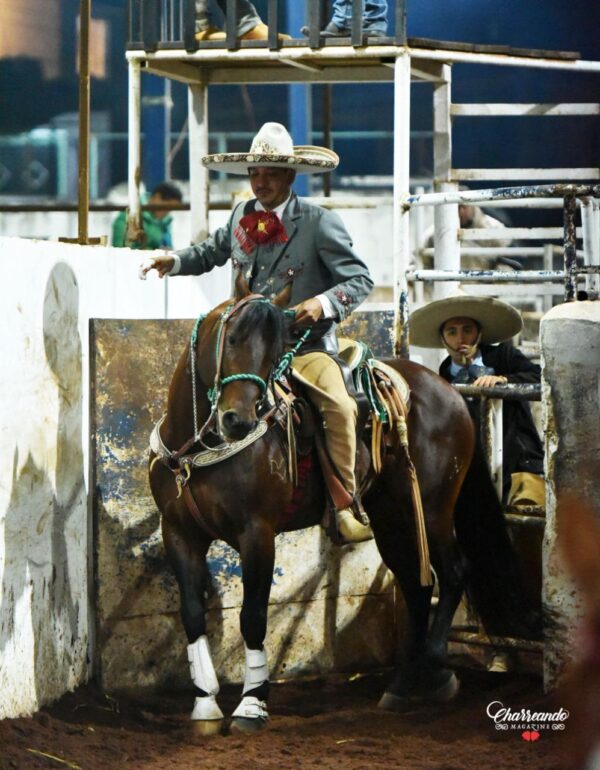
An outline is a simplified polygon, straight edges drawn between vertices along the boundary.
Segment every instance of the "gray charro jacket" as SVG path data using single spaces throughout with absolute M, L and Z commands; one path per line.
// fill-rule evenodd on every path
M 374 285 L 367 267 L 354 251 L 351 238 L 338 215 L 300 198 L 293 194 L 284 212 L 282 220 L 288 239 L 285 243 L 273 243 L 255 246 L 247 254 L 237 234 L 239 222 L 243 215 L 254 212 L 255 200 L 237 205 L 227 224 L 201 243 L 177 252 L 181 260 L 180 275 L 199 275 L 209 271 L 216 266 L 222 266 L 231 258 L 235 268 L 243 270 L 252 291 L 273 297 L 293 280 L 291 306 L 320 294 L 325 294 L 331 302 L 340 320 L 345 318 L 364 301 Z

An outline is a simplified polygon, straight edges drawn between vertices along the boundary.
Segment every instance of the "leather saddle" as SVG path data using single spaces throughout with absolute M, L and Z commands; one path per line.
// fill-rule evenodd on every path
M 390 366 L 373 358 L 369 349 L 364 343 L 347 338 L 339 338 L 336 352 L 326 350 L 340 367 L 348 393 L 357 401 L 357 481 L 362 495 L 382 468 L 385 452 L 406 439 L 406 419 L 410 406 L 410 389 L 405 379 Z M 325 431 L 319 416 L 313 408 L 306 387 L 294 379 L 293 375 L 276 386 L 276 404 L 271 415 L 287 435 L 289 473 L 292 480 L 297 483 L 297 457 L 305 456 L 315 448 L 332 507 L 336 509 L 353 505 L 353 501 L 344 488 L 326 449 Z M 368 449 L 370 461 L 365 461 L 364 445 Z

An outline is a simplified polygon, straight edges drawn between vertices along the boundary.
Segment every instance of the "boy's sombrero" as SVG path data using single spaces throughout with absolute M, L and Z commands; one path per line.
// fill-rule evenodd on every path
M 409 321 L 410 343 L 420 347 L 442 348 L 441 327 L 449 318 L 464 317 L 474 319 L 481 327 L 481 342 L 492 344 L 509 339 L 521 331 L 523 325 L 521 317 L 517 310 L 510 305 L 495 298 L 462 294 L 458 294 L 431 302 L 410 314 Z

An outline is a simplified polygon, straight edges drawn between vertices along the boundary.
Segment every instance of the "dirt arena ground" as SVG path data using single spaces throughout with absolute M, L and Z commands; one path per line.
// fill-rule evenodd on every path
M 539 678 L 522 674 L 494 674 L 460 668 L 461 690 L 455 702 L 398 715 L 377 709 L 377 701 L 384 688 L 386 674 L 332 678 L 274 685 L 270 702 L 271 720 L 263 731 L 252 736 L 228 732 L 208 739 L 193 735 L 188 719 L 193 696 L 177 693 L 138 699 L 103 695 L 89 684 L 31 718 L 0 721 L 0 769 L 77 768 L 84 770 L 162 770 L 166 768 L 214 770 L 322 768 L 326 770 L 525 770 L 565 770 L 567 751 L 562 743 L 565 733 L 543 729 L 536 740 L 525 740 L 522 730 L 497 731 L 485 711 L 489 702 L 499 700 L 512 709 L 548 710 L 557 705 L 543 696 Z M 219 701 L 224 713 L 230 714 L 239 701 L 238 687 L 223 689 Z

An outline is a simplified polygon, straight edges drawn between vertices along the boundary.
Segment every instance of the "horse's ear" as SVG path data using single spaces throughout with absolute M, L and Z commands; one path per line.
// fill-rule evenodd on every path
M 239 270 L 235 281 L 235 287 L 234 298 L 236 302 L 238 302 L 245 297 L 251 293 L 248 282 L 243 274 L 242 270 Z
M 271 302 L 275 305 L 281 308 L 286 308 L 289 304 L 291 298 L 292 288 L 292 282 L 288 282 L 285 286 L 276 296 Z

